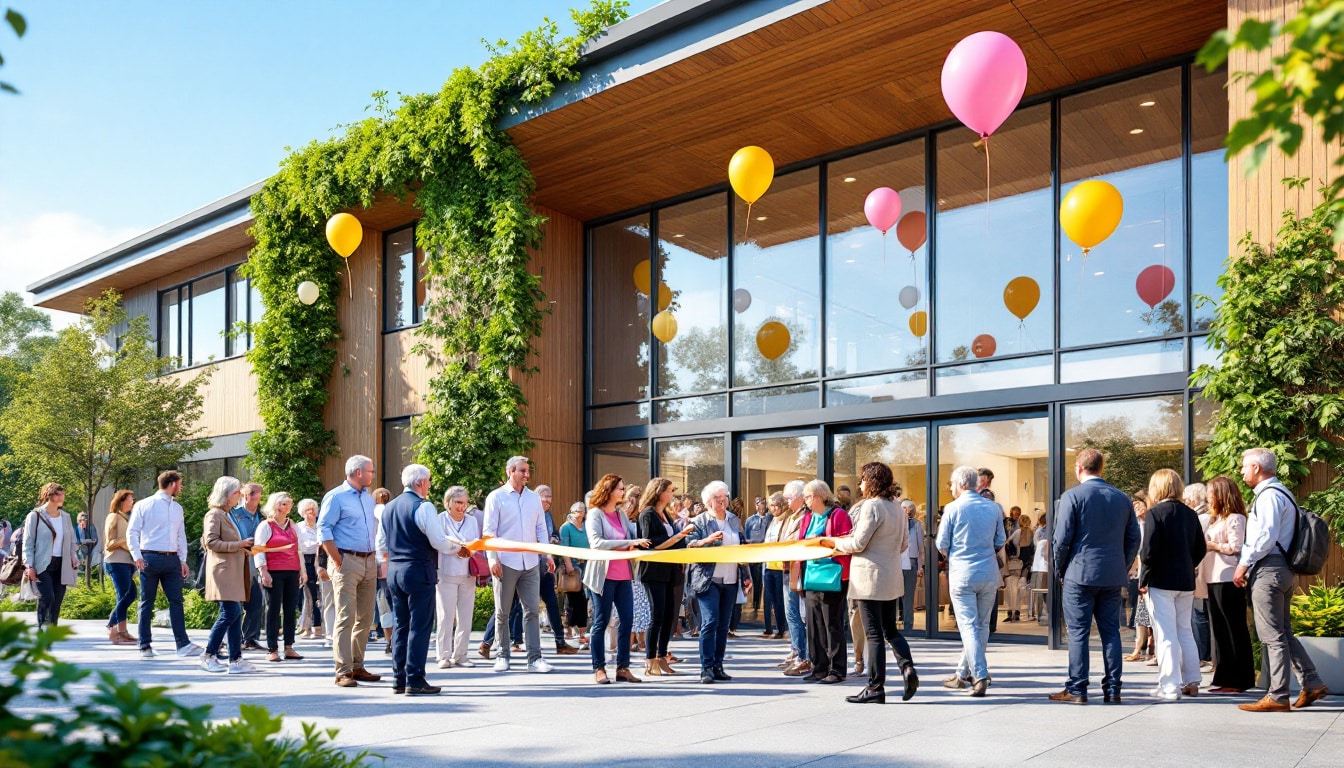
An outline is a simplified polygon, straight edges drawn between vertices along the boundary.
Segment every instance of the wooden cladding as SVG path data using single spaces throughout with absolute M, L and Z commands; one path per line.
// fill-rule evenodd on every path
M 263 428 L 257 402 L 257 380 L 246 358 L 237 357 L 215 363 L 207 383 L 200 389 L 203 399 L 203 415 L 194 425 L 199 431 L 197 436 L 206 437 L 256 431 Z M 190 380 L 211 368 L 190 369 L 169 374 L 169 378 L 185 381 Z
M 430 380 L 440 367 L 421 355 L 413 353 L 412 349 L 421 341 L 415 328 L 383 334 L 382 418 L 391 419 L 422 414 L 426 409 L 425 400 Z
M 339 453 L 328 458 L 323 467 L 322 480 L 327 487 L 333 487 L 344 480 L 344 458 L 356 454 L 368 455 L 380 466 L 382 435 L 379 403 L 382 374 L 382 303 L 382 233 L 366 229 L 361 245 L 346 261 L 351 272 L 349 277 L 343 271 L 337 309 L 342 334 L 336 345 L 337 355 L 328 385 L 330 397 L 324 412 L 324 423 L 335 432 Z

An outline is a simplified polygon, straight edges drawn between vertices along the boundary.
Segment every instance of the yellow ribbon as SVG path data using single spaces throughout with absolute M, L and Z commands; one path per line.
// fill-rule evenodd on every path
M 689 564 L 702 563 L 761 563 L 769 561 L 797 561 L 814 560 L 839 554 L 828 547 L 822 546 L 818 538 L 789 542 L 658 550 L 614 550 L 581 548 L 541 543 L 529 543 L 486 537 L 463 545 L 475 552 L 526 552 L 593 561 L 639 560 L 651 562 Z

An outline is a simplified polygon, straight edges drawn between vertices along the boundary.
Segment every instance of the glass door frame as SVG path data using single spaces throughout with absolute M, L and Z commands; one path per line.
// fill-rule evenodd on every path
M 725 479 L 730 486 L 730 498 L 738 498 L 743 491 L 741 487 L 742 457 L 742 443 L 746 441 L 775 438 L 802 437 L 814 437 L 817 442 L 816 460 L 817 464 L 817 478 L 829 477 L 830 456 L 829 447 L 824 441 L 825 437 L 823 426 L 819 426 L 774 430 L 743 431 L 730 433 L 731 450 L 726 457 L 730 462 L 726 472 L 731 476 Z M 748 500 L 743 498 L 744 511 L 748 514 L 753 514 L 755 510 L 747 507 Z

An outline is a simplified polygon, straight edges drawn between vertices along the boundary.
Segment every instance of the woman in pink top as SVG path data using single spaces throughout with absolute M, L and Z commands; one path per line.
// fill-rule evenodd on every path
M 1219 476 L 1208 482 L 1206 490 L 1210 519 L 1206 535 L 1208 554 L 1201 565 L 1208 588 L 1213 657 L 1217 660 L 1209 693 L 1240 693 L 1254 686 L 1253 648 L 1248 629 L 1246 589 L 1235 584 L 1233 578 L 1245 539 L 1247 519 L 1243 499 L 1235 483 L 1229 477 Z
M 277 662 L 282 661 L 277 642 L 283 614 L 284 646 L 284 659 L 301 660 L 302 656 L 293 650 L 300 592 L 306 580 L 298 548 L 298 532 L 288 517 L 294 501 L 287 493 L 279 492 L 270 495 L 262 508 L 267 518 L 258 526 L 255 535 L 255 547 L 273 550 L 254 554 L 258 582 L 268 593 L 267 630 L 268 661 Z
M 634 613 L 631 563 L 626 560 L 587 560 L 582 583 L 589 589 L 593 612 L 593 621 L 590 633 L 590 648 L 595 683 L 604 684 L 612 682 L 607 675 L 604 641 L 613 606 L 618 616 L 616 680 L 635 683 L 643 682 L 629 670 L 631 634 Z M 599 481 L 591 493 L 585 528 L 591 549 L 624 550 L 649 547 L 649 540 L 637 538 L 634 524 L 619 510 L 626 494 L 625 485 L 621 476 L 606 473 Z

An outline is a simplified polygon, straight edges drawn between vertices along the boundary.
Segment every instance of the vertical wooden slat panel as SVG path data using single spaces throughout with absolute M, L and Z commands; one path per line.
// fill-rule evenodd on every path
M 324 412 L 324 423 L 337 434 L 338 453 L 328 458 L 323 468 L 322 479 L 325 486 L 332 487 L 342 482 L 345 457 L 361 453 L 370 457 L 381 467 L 382 451 L 380 410 L 381 368 L 382 362 L 381 323 L 382 233 L 366 228 L 360 248 L 347 260 L 353 279 L 343 273 L 337 309 L 342 336 L 336 344 L 337 354 L 329 385 L 330 397 Z M 353 282 L 353 300 L 351 294 L 349 282 Z

